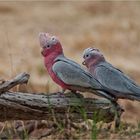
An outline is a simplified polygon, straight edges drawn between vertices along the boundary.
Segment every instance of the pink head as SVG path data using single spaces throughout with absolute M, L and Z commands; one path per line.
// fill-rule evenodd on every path
M 43 49 L 41 53 L 42 53 L 43 56 L 46 57 L 53 53 L 60 54 L 64 53 L 63 52 L 62 46 L 61 46 L 60 42 L 56 36 L 51 36 L 50 34 L 46 33 L 42 32 L 44 33 L 40 33 L 39 36 L 40 45 L 42 48 Z
M 84 50 L 83 56 L 84 60 L 82 64 L 87 66 L 88 67 L 92 66 L 90 65 L 95 65 L 103 61 L 105 61 L 105 59 L 103 55 L 98 49 L 94 48 L 88 48 Z

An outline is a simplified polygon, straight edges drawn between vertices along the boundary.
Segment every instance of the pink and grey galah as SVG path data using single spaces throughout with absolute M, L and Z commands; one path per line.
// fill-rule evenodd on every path
M 65 57 L 64 55 L 62 46 L 58 38 L 47 33 L 43 33 L 45 32 L 39 34 L 39 38 L 41 49 L 42 47 L 42 52 L 41 52 L 44 58 L 44 62 L 45 66 L 46 67 L 49 74 L 55 83 L 62 87 L 63 91 L 63 92 L 67 89 L 75 92 L 77 91 L 86 92 L 84 91 L 89 91 L 96 94 L 96 95 L 104 97 L 112 100 L 112 97 L 108 95 L 104 89 L 104 87 L 88 72 L 83 69 L 80 65 L 73 61 Z
M 133 80 L 120 70 L 116 68 L 106 61 L 105 57 L 103 55 L 98 49 L 94 48 L 88 48 L 84 50 L 83 57 L 84 58 L 83 65 L 85 65 L 88 69 L 89 72 L 99 81 L 101 85 L 105 87 L 105 88 L 111 96 L 117 99 L 121 98 L 140 101 L 140 86 L 136 84 Z

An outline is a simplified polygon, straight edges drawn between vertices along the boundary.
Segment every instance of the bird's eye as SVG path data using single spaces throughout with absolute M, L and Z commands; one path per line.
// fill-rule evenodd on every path
M 88 53 L 86 56 L 87 57 L 89 57 Z
M 47 45 L 47 48 L 50 48 L 50 45 Z
M 55 39 L 53 36 L 52 38 L 53 42 Z

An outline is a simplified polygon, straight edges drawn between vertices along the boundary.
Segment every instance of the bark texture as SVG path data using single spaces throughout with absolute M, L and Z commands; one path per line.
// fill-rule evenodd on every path
M 103 99 L 84 98 L 80 93 L 74 94 L 76 93 L 69 92 L 64 95 L 58 92 L 59 93 L 44 94 L 46 93 L 32 93 L 12 92 L 8 90 L 19 84 L 22 84 L 27 83 L 30 76 L 26 73 L 21 73 L 11 80 L 9 81 L 3 81 L 0 85 L 0 121 L 13 120 L 54 120 L 54 118 L 60 120 L 68 116 L 70 120 L 72 120 L 76 122 L 87 119 L 93 119 L 93 117 L 96 117 L 96 121 L 100 121 L 101 120 L 106 122 L 110 122 L 114 120 L 116 112 L 115 108 L 114 107 L 109 100 Z M 122 112 L 122 108 L 118 108 L 117 112 L 118 112 L 119 116 L 121 116 Z

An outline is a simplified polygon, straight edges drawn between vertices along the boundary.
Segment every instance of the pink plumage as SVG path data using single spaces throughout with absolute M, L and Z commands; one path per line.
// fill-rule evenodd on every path
M 57 38 L 57 37 L 49 35 L 48 33 L 40 33 L 39 36 L 40 41 L 40 45 L 41 45 L 43 49 L 42 52 L 41 52 L 44 57 L 44 63 L 46 67 L 49 74 L 53 80 L 55 82 L 59 85 L 64 89 L 69 89 L 69 86 L 66 84 L 54 73 L 52 68 L 55 61 L 54 61 L 57 57 L 58 56 L 63 54 L 63 50 L 61 44 Z

